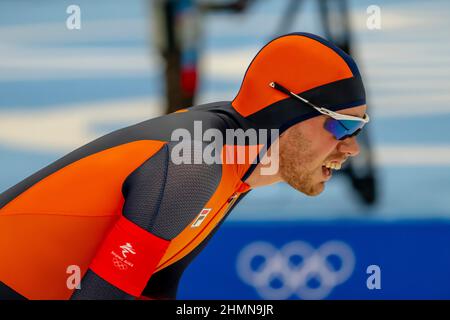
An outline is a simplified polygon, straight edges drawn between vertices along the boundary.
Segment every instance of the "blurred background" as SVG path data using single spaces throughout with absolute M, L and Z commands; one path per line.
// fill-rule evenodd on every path
M 279 34 L 297 31 L 316 33 L 330 39 L 354 56 L 365 79 L 371 123 L 367 134 L 361 138 L 362 156 L 329 182 L 324 193 L 314 198 L 307 197 L 282 184 L 254 190 L 243 199 L 205 249 L 186 271 L 180 285 L 178 298 L 186 299 L 450 299 L 450 187 L 450 22 L 448 18 L 450 2 L 443 0 L 424 1 L 380 0 L 373 1 L 309 0 L 191 1 L 135 0 L 131 1 L 107 0 L 48 1 L 2 0 L 0 4 L 0 193 L 72 150 L 106 133 L 192 104 L 234 99 L 248 64 L 262 46 Z M 80 8 L 80 29 L 72 29 L 74 9 L 70 5 Z M 377 13 L 380 27 L 370 28 Z

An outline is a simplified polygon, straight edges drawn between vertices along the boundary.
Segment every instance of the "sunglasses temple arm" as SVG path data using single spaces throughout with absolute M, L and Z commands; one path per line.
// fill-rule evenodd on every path
M 290 96 L 298 99 L 312 107 L 322 114 L 329 115 L 328 112 L 324 111 L 323 108 L 318 107 L 313 104 L 307 100 L 303 98 L 288 90 L 279 84 L 275 82 L 271 82 L 270 84 L 269 82 L 269 86 Z
M 286 94 L 290 96 L 293 96 L 293 93 L 288 90 L 279 84 L 275 82 L 270 82 L 269 85 L 271 87 Z
M 289 96 L 293 97 L 307 104 L 312 107 L 317 111 L 322 114 L 329 116 L 337 120 L 342 120 L 337 117 L 341 116 L 343 116 L 339 114 L 325 108 L 317 106 L 305 99 L 292 92 L 285 88 L 281 85 L 275 82 L 271 82 L 270 81 L 269 86 L 279 91 L 284 93 Z M 369 123 L 369 118 L 367 114 L 365 114 L 366 119 L 362 118 L 348 119 L 349 120 L 357 120 L 361 121 L 361 120 L 365 123 Z M 353 118 L 355 117 L 351 117 L 349 118 Z

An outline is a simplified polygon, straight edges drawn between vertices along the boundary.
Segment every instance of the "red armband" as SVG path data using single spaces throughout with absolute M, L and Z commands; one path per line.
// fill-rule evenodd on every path
M 170 241 L 158 237 L 146 231 L 122 216 L 117 222 L 104 241 L 89 268 L 102 278 L 123 291 L 136 297 L 140 296 L 150 278 L 169 245 Z

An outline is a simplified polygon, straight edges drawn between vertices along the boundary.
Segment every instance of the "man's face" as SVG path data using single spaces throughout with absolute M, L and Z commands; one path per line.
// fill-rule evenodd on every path
M 331 178 L 331 170 L 325 167 L 336 165 L 338 169 L 342 163 L 350 156 L 356 156 L 359 152 L 359 147 L 355 137 L 349 138 L 342 141 L 336 140 L 333 135 L 324 128 L 324 123 L 328 117 L 323 115 L 306 120 L 291 127 L 282 134 L 279 139 L 280 147 L 280 164 L 279 173 L 282 179 L 294 188 L 305 194 L 312 196 L 318 195 L 324 190 L 325 182 Z M 366 105 L 340 110 L 338 112 L 342 114 L 363 117 L 366 111 Z

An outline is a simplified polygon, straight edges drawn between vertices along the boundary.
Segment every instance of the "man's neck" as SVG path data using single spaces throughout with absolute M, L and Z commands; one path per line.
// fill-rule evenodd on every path
M 276 174 L 266 175 L 262 174 L 260 170 L 264 167 L 259 162 L 258 164 L 254 170 L 251 174 L 245 181 L 252 189 L 277 183 L 283 181 L 279 173 L 279 170 Z

